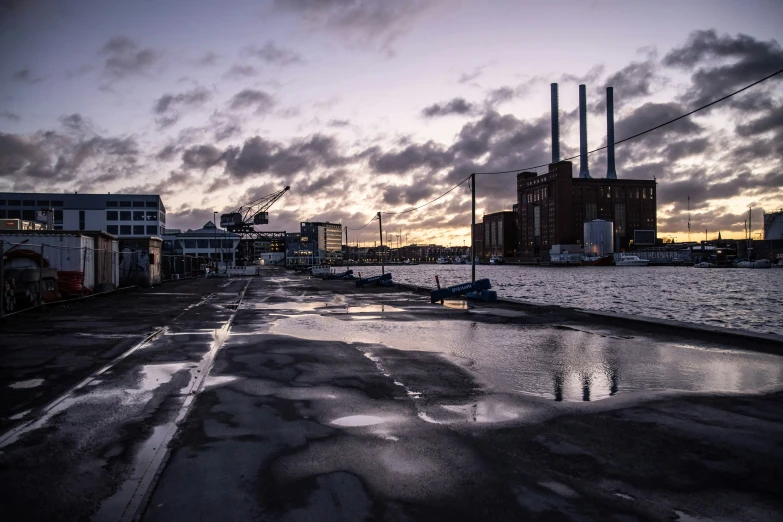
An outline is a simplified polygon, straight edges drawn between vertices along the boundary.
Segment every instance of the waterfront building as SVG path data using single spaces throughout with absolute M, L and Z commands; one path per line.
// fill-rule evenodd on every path
M 209 221 L 202 228 L 194 230 L 190 229 L 184 232 L 178 231 L 173 234 L 165 235 L 164 241 L 172 241 L 168 246 L 173 251 L 187 256 L 209 258 L 219 261 L 222 265 L 236 266 L 236 252 L 240 239 L 240 235 L 217 228 L 213 222 Z
M 518 243 L 517 218 L 512 211 L 503 211 L 489 214 L 483 216 L 483 251 L 485 255 L 508 257 L 515 257 L 517 253 Z
M 28 221 L 43 221 L 51 219 L 51 229 L 58 230 L 82 231 L 89 230 L 102 230 L 121 238 L 160 236 L 164 234 L 166 219 L 166 210 L 159 195 L 114 194 L 12 193 L 0 193 L 0 219 L 16 219 Z M 47 211 L 46 217 L 42 216 L 42 211 Z M 47 214 L 51 209 L 51 217 Z
M 657 234 L 656 180 L 644 180 L 601 178 L 573 178 L 573 164 L 567 160 L 549 164 L 549 171 L 541 175 L 531 172 L 523 172 L 517 175 L 519 256 L 528 259 L 544 259 L 553 244 L 584 244 L 584 222 L 600 219 L 613 222 L 616 252 L 632 246 L 655 246 Z
M 311 252 L 314 258 L 318 259 L 318 263 L 334 263 L 341 262 L 343 257 L 342 250 L 343 231 L 341 224 L 326 222 L 301 222 L 300 227 L 300 244 L 308 245 L 307 250 Z

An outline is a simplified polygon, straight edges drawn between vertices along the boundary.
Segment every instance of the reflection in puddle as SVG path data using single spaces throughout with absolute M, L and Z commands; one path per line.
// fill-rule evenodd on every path
M 26 410 L 19 413 L 9 417 L 10 420 L 19 420 L 23 418 L 31 412 L 33 410 Z
M 34 388 L 42 385 L 45 381 L 45 379 L 28 379 L 30 380 L 20 381 L 9 385 L 10 388 L 17 389 L 25 389 Z
M 699 342 L 677 343 L 641 336 L 626 338 L 611 330 L 599 336 L 592 332 L 548 326 L 499 325 L 458 320 L 442 321 L 346 321 L 324 315 L 301 315 L 276 319 L 272 333 L 312 339 L 384 345 L 395 349 L 437 352 L 477 374 L 480 380 L 494 389 L 549 398 L 559 401 L 595 401 L 630 391 L 677 390 L 699 392 L 728 392 L 753 393 L 783 385 L 783 359 L 773 355 L 741 351 Z M 367 354 L 384 374 L 389 374 L 377 354 Z
M 444 300 L 443 307 L 451 309 L 457 309 L 466 310 L 470 308 L 468 302 L 464 300 L 455 300 Z
M 381 418 L 376 416 L 366 415 L 356 415 L 352 416 L 348 416 L 339 418 L 332 421 L 331 424 L 346 427 L 358 427 L 379 424 L 385 421 Z

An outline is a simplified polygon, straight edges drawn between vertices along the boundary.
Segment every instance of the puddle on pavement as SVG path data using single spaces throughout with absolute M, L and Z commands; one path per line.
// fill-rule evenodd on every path
M 533 395 L 561 401 L 594 401 L 629 392 L 670 390 L 694 392 L 728 392 L 751 393 L 783 387 L 783 358 L 768 354 L 741 351 L 705 343 L 676 343 L 638 335 L 630 339 L 608 330 L 606 335 L 552 326 L 535 326 L 487 324 L 462 320 L 438 321 L 347 321 L 325 315 L 310 314 L 277 318 L 270 332 L 299 338 L 385 345 L 392 348 L 440 353 L 478 376 L 480 380 L 496 391 Z M 389 369 L 373 353 L 372 358 L 381 371 L 388 375 Z M 394 380 L 405 382 L 402 376 L 393 375 Z
M 238 376 L 228 375 L 216 375 L 214 376 L 210 375 L 205 378 L 204 383 L 204 387 L 207 388 L 218 386 L 232 382 L 238 380 L 239 378 Z
M 385 421 L 380 417 L 368 415 L 354 415 L 339 418 L 331 421 L 331 424 L 344 427 L 359 427 L 379 424 Z
M 444 300 L 443 307 L 451 309 L 463 310 L 467 310 L 471 308 L 468 302 L 464 300 L 455 300 Z
M 20 381 L 9 385 L 10 388 L 15 389 L 25 389 L 34 388 L 42 385 L 45 381 L 45 379 L 28 379 L 30 380 Z
M 10 420 L 19 420 L 23 418 L 29 414 L 32 410 L 26 410 L 9 417 Z
M 168 383 L 172 378 L 175 373 L 179 371 L 196 367 L 196 365 L 191 363 L 188 364 L 177 363 L 173 364 L 168 364 L 146 365 L 142 367 L 142 378 L 136 390 L 127 390 L 134 392 L 146 392 L 153 391 L 162 385 Z

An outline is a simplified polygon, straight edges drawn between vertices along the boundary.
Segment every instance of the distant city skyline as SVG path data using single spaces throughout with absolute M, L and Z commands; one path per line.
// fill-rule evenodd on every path
M 395 212 L 418 206 L 450 189 L 472 172 L 519 169 L 551 160 L 549 83 L 560 84 L 561 157 L 579 154 L 578 84 L 587 84 L 589 149 L 606 144 L 605 87 L 614 87 L 616 139 L 620 140 L 733 91 L 783 67 L 780 28 L 783 24 L 783 4 L 772 0 L 661 2 L 563 1 L 538 2 L 427 0 L 174 1 L 119 3 L 91 0 L 0 0 L 0 191 L 151 193 L 163 196 L 170 228 L 199 228 L 213 216 L 290 185 L 292 189 L 270 211 L 269 230 L 297 230 L 301 221 L 330 221 L 360 228 L 378 211 Z M 761 232 L 761 211 L 783 208 L 783 74 L 691 118 L 616 147 L 617 177 L 658 180 L 658 237 L 686 240 L 690 196 L 692 237 L 742 238 L 749 205 L 754 208 L 754 232 Z M 384 217 L 384 226 L 407 235 L 408 243 L 462 245 L 470 233 L 470 194 L 466 184 L 420 211 Z M 515 175 L 479 176 L 476 216 L 510 209 L 516 201 Z M 606 176 L 606 154 L 590 155 L 590 172 L 593 178 Z M 350 242 L 376 240 L 377 225 L 349 233 Z

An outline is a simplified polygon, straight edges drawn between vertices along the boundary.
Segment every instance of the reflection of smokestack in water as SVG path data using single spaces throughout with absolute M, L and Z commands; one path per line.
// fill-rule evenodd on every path
M 558 83 L 551 83 L 551 114 L 552 136 L 552 163 L 557 163 L 560 159 L 559 142 L 558 99 Z
M 588 150 L 587 139 L 587 124 L 586 120 L 587 116 L 586 107 L 586 86 L 583 84 L 579 86 L 579 106 L 580 128 L 580 169 L 579 178 L 591 178 L 588 167 L 588 158 L 587 154 Z
M 614 130 L 613 103 L 613 87 L 607 87 L 606 92 L 607 98 L 606 102 L 607 108 L 607 179 L 617 179 L 617 176 L 615 168 L 615 156 L 614 141 L 615 143 Z

